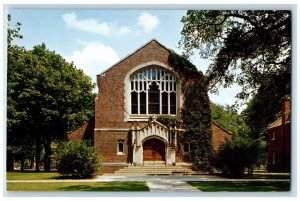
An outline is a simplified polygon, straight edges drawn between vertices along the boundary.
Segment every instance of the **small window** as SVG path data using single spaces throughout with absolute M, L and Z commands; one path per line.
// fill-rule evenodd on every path
M 275 140 L 275 131 L 273 131 L 272 134 L 272 139 L 270 140 Z
M 118 140 L 117 147 L 117 155 L 124 155 L 125 154 L 124 151 L 124 140 Z
M 190 144 L 188 143 L 184 143 L 184 153 L 186 153 L 190 152 Z
M 275 164 L 275 152 L 273 152 L 272 155 L 272 164 Z

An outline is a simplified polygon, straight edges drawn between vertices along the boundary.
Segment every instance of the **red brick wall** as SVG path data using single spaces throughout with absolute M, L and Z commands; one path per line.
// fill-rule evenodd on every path
M 111 132 L 95 131 L 94 136 L 94 147 L 95 151 L 101 155 L 103 163 L 104 162 L 108 162 L 123 163 L 132 162 L 132 152 L 131 137 L 128 137 L 131 135 L 130 132 Z M 118 140 L 124 140 L 124 148 L 125 154 L 123 155 L 117 155 L 117 144 Z
M 85 140 L 93 140 L 94 127 L 95 123 L 95 119 L 93 118 L 91 118 L 88 122 L 84 123 L 72 131 L 68 133 L 68 140 L 71 141 L 79 141 L 84 139 Z
M 290 172 L 290 154 L 291 150 L 290 131 L 290 124 L 285 125 L 285 134 L 283 134 L 283 131 L 282 126 L 279 126 L 268 130 L 268 171 L 271 172 Z M 275 153 L 275 163 L 273 163 L 273 153 Z M 275 139 L 273 139 L 273 132 L 275 132 Z
M 98 174 L 105 173 L 114 173 L 114 172 L 119 170 L 125 167 L 128 167 L 126 166 L 103 166 L 101 171 L 100 173 L 100 170 Z
M 226 131 L 216 124 L 214 123 L 212 123 L 212 128 L 211 126 L 212 134 L 212 146 L 213 152 L 217 152 L 220 148 L 221 145 L 225 143 L 225 139 L 232 139 L 232 135 Z
M 124 80 L 126 75 L 130 70 L 139 65 L 147 62 L 154 61 L 154 60 L 166 64 L 168 64 L 169 51 L 162 47 L 158 44 L 153 41 L 147 45 L 124 60 L 117 64 L 112 68 L 105 72 L 105 76 L 97 76 L 97 81 L 99 97 L 96 99 L 95 110 L 96 120 L 95 124 L 96 128 L 112 128 L 110 127 L 119 128 L 127 128 L 131 125 L 124 124 Z
M 76 129 L 68 134 L 68 140 L 71 141 L 79 141 L 83 139 L 83 135 L 88 125 L 88 123 L 86 122 Z

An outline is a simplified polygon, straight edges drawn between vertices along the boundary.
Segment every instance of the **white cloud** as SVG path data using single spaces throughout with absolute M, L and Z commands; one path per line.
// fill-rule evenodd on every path
M 117 53 L 111 46 L 105 45 L 99 42 L 91 42 L 93 43 L 82 42 L 83 48 L 82 50 L 78 51 L 74 51 L 71 56 L 65 56 L 66 60 L 70 62 L 73 61 L 77 68 L 79 68 L 83 70 L 85 74 L 86 74 L 91 77 L 93 82 L 95 83 L 96 81 L 96 75 L 100 73 L 115 63 L 119 60 Z
M 138 18 L 138 25 L 142 26 L 144 28 L 145 32 L 150 32 L 156 27 L 159 25 L 160 21 L 157 17 L 146 12 L 143 12 Z
M 100 22 L 94 19 L 85 19 L 81 20 L 77 19 L 77 16 L 75 12 L 71 12 L 73 13 L 67 13 L 62 16 L 63 19 L 67 27 L 70 28 L 79 29 L 79 30 L 98 34 L 105 35 L 115 34 L 116 35 L 122 35 L 127 34 L 131 32 L 130 28 L 126 26 L 122 26 L 118 27 L 116 23 Z

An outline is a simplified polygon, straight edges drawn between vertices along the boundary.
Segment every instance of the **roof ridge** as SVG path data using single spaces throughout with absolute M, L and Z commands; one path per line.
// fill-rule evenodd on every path
M 224 131 L 231 135 L 233 135 L 233 133 L 232 133 L 221 126 L 217 123 L 215 121 L 211 120 L 211 122 Z
M 103 75 L 104 74 L 115 66 L 131 56 L 146 46 L 152 42 L 156 42 L 157 44 L 161 46 L 165 49 L 170 52 L 170 49 L 163 45 L 155 39 L 152 39 L 146 43 L 131 53 L 127 55 L 117 62 L 108 68 L 101 72 L 102 73 L 97 74 L 97 76 Z

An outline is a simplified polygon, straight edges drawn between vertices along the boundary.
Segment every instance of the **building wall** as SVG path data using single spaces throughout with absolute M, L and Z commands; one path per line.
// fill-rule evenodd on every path
M 95 129 L 94 138 L 94 148 L 96 152 L 101 154 L 102 158 L 102 161 L 106 163 L 128 163 L 132 162 L 132 147 L 130 133 L 129 131 L 125 132 L 113 131 L 109 132 L 97 131 Z M 124 140 L 124 155 L 118 155 L 117 150 L 117 146 L 118 140 Z
M 95 105 L 95 114 L 96 118 L 95 125 L 96 128 L 129 128 L 133 125 L 124 122 L 124 117 L 126 112 L 124 102 L 125 97 L 124 90 L 124 80 L 126 75 L 130 70 L 139 65 L 145 63 L 150 62 L 154 60 L 161 63 L 167 65 L 168 61 L 169 51 L 162 47 L 158 44 L 153 41 L 147 45 L 142 48 L 124 60 L 123 60 L 107 71 L 106 71 L 104 75 L 97 75 L 98 95 Z
M 69 141 L 73 141 L 88 140 L 93 140 L 95 120 L 94 118 L 91 118 L 89 121 L 84 123 L 77 128 L 72 131 L 68 133 L 68 137 Z
M 139 66 L 145 63 L 157 62 L 168 68 L 168 59 L 170 52 L 155 41 L 151 41 L 151 42 L 123 60 L 122 60 L 104 73 L 97 76 L 98 95 L 95 100 L 95 115 L 94 134 L 93 138 L 94 142 L 94 150 L 102 155 L 103 168 L 102 172 L 112 172 L 124 167 L 133 162 L 133 149 L 130 129 L 139 126 L 139 128 L 146 126 L 148 122 L 126 121 L 129 111 L 127 111 L 125 104 L 125 89 L 126 87 L 124 81 L 129 72 L 133 71 Z M 212 145 L 214 150 L 219 150 L 220 144 L 225 141 L 225 137 L 231 138 L 231 136 L 223 129 L 212 123 Z M 87 126 L 85 125 L 74 133 L 69 134 L 69 140 L 75 140 L 84 135 L 81 134 Z M 183 145 L 180 145 L 176 154 L 176 162 L 189 162 L 182 154 Z M 118 140 L 124 140 L 124 155 L 117 155 L 117 144 Z M 182 101 L 180 101 L 179 107 L 182 105 Z M 179 100 L 183 97 L 179 95 Z
M 286 124 L 284 128 L 284 133 L 283 131 L 283 127 L 281 126 L 276 127 L 268 130 L 268 162 L 268 171 L 271 172 L 290 172 L 290 153 L 291 149 L 290 128 L 290 124 Z M 275 135 L 275 138 L 273 138 L 273 135 Z
M 228 140 L 232 139 L 232 134 L 229 133 L 225 130 L 216 124 L 214 123 L 212 123 L 212 128 L 211 126 L 212 134 L 212 146 L 213 152 L 218 152 L 219 148 L 220 150 L 221 145 L 225 143 L 227 137 Z

